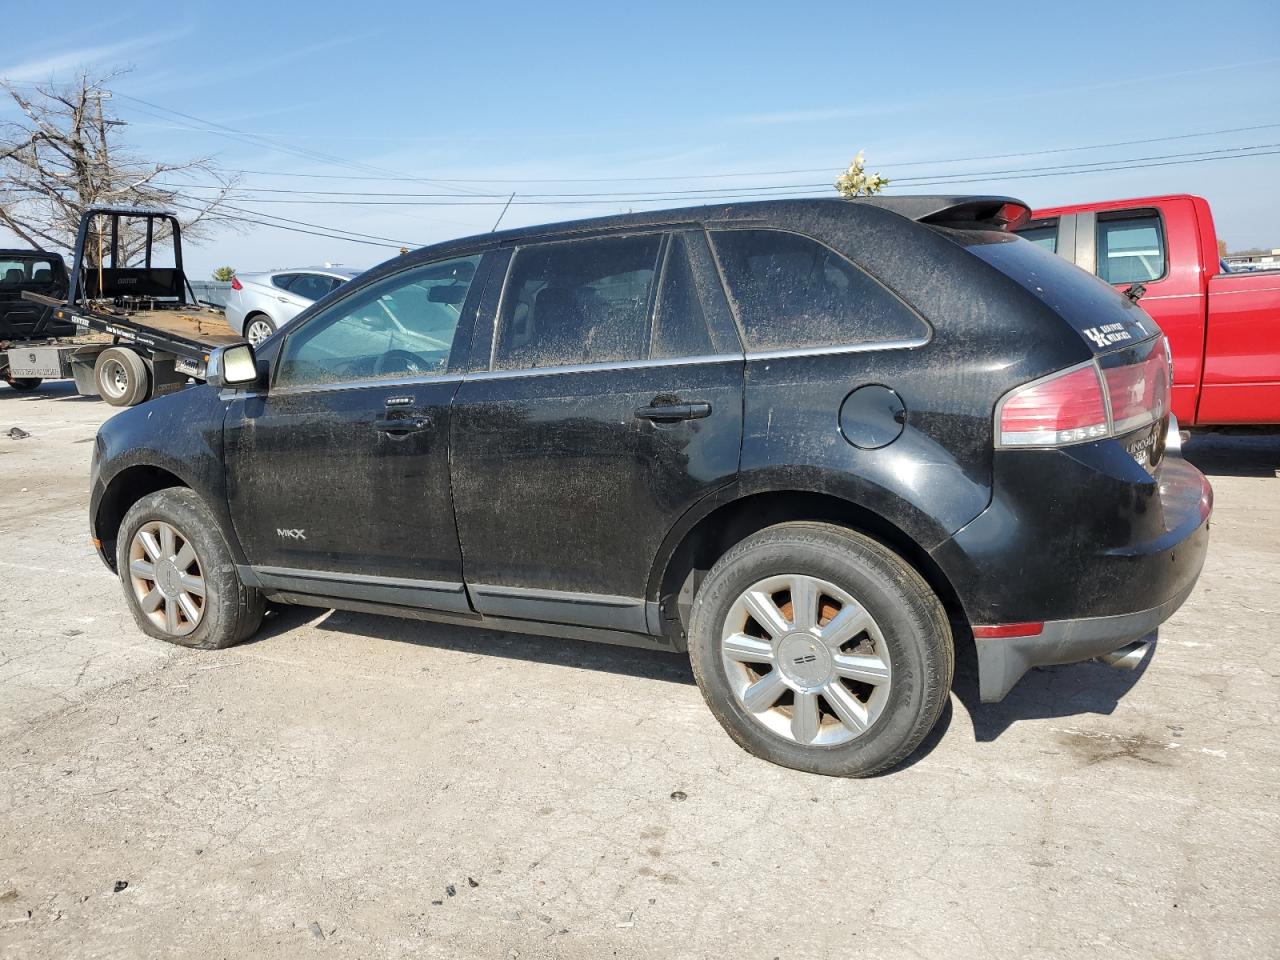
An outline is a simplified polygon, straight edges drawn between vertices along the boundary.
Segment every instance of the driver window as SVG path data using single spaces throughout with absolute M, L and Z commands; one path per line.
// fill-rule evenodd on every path
M 276 382 L 279 387 L 436 375 L 445 372 L 464 302 L 482 254 L 424 265 L 388 277 L 347 297 L 313 317 L 284 341 Z

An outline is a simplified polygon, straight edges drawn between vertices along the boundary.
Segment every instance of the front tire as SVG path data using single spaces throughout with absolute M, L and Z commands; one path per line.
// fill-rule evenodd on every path
M 896 766 L 912 752 L 935 725 L 946 703 L 954 668 L 953 640 L 943 606 L 921 576 L 895 553 L 870 538 L 828 523 L 794 522 L 767 528 L 738 543 L 715 564 L 696 594 L 688 636 L 693 673 L 712 712 L 736 743 L 757 757 L 794 769 L 829 776 L 866 777 Z
M 212 513 L 194 492 L 184 487 L 166 488 L 141 498 L 125 515 L 117 540 L 117 568 L 131 612 L 140 629 L 153 638 L 200 649 L 220 649 L 239 643 L 258 631 L 266 606 L 260 591 L 244 586 L 237 573 L 233 557 Z
M 42 382 L 42 378 L 36 378 L 12 377 L 7 368 L 3 374 L 4 381 L 14 390 L 20 392 L 31 392 L 38 388 Z
M 276 328 L 272 321 L 265 314 L 253 314 L 244 326 L 244 336 L 255 349 L 275 332 Z

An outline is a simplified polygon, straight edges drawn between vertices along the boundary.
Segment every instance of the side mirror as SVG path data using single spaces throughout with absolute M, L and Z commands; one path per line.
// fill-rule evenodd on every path
M 258 381 L 259 373 L 253 348 L 248 342 L 225 347 L 220 347 L 212 350 L 206 363 L 205 381 L 209 384 L 216 387 L 241 387 L 250 385 Z

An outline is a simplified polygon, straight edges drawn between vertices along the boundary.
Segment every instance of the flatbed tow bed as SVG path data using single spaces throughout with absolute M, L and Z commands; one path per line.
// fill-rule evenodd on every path
M 130 406 L 154 396 L 182 388 L 190 379 L 203 380 L 210 350 L 244 341 L 230 332 L 221 314 L 197 302 L 182 271 L 180 229 L 176 217 L 166 212 L 97 208 L 85 212 L 81 222 L 67 301 L 24 290 L 23 297 L 48 308 L 45 317 L 22 343 L 0 344 L 0 375 L 16 389 L 32 390 L 44 379 L 74 378 L 79 394 L 101 397 L 115 406 Z M 146 233 L 144 265 L 131 267 L 118 266 L 122 219 L 144 221 Z M 167 220 L 173 237 L 175 268 L 151 267 L 153 238 L 158 220 Z M 74 323 L 78 336 L 40 340 L 40 331 L 52 319 Z M 87 265 L 84 253 L 97 217 L 107 217 L 108 230 L 97 230 L 99 254 L 95 265 Z M 101 238 L 110 235 L 109 266 Z

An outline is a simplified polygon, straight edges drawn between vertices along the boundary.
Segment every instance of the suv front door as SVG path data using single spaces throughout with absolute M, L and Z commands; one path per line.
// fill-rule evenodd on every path
M 235 529 L 259 583 L 271 589 L 467 612 L 449 480 L 449 407 L 460 380 L 456 366 L 466 350 L 483 279 L 481 255 L 413 267 L 360 286 L 289 333 L 280 349 L 269 392 L 234 400 L 225 427 L 228 496 Z
M 657 621 L 645 608 L 645 587 L 658 549 L 675 522 L 697 501 L 736 479 L 739 464 L 744 359 L 721 288 L 705 282 L 711 259 L 701 231 L 604 237 L 523 245 L 514 251 L 501 297 L 486 294 L 475 338 L 483 369 L 467 374 L 455 400 L 451 429 L 452 477 L 467 585 L 479 613 L 641 632 Z

